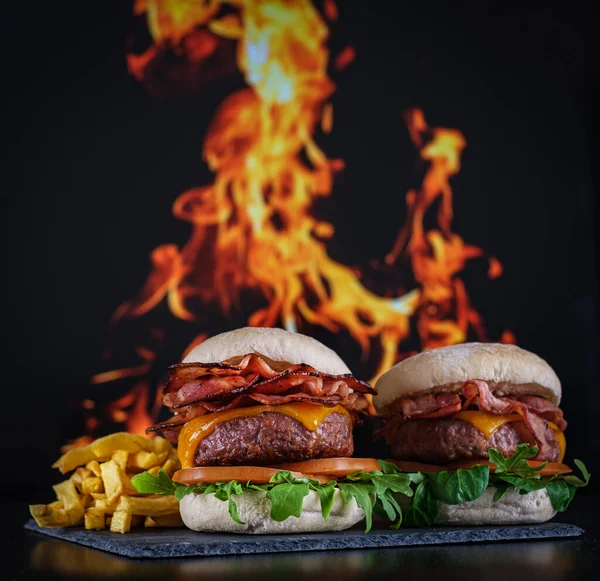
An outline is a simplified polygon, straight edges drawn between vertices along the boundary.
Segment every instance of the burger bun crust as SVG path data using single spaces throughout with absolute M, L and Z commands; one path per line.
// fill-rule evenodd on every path
M 312 489 L 304 499 L 302 512 L 300 517 L 291 516 L 279 523 L 270 518 L 271 502 L 264 491 L 252 490 L 245 491 L 242 495 L 234 495 L 238 515 L 243 525 L 234 521 L 228 511 L 228 502 L 217 499 L 214 494 L 188 494 L 180 500 L 180 514 L 185 525 L 194 531 L 258 534 L 309 533 L 314 532 L 337 531 L 348 529 L 365 518 L 364 511 L 358 507 L 354 499 L 348 503 L 343 502 L 340 490 L 335 489 L 333 506 L 327 521 L 322 516 L 319 495 Z
M 183 363 L 211 363 L 224 361 L 236 357 L 240 357 L 252 353 L 264 356 L 276 362 L 285 362 L 289 364 L 307 364 L 322 372 L 335 375 L 350 374 L 350 370 L 336 352 L 312 337 L 278 328 L 256 327 L 244 327 L 213 336 L 197 346 L 183 359 Z
M 385 415 L 387 406 L 398 398 L 442 392 L 451 393 L 458 392 L 465 382 L 471 380 L 482 380 L 487 382 L 492 392 L 497 396 L 528 394 L 541 396 L 559 405 L 561 397 L 561 383 L 552 367 L 538 355 L 514 345 L 472 342 L 443 347 L 422 352 L 401 361 L 380 376 L 374 387 L 377 392 L 372 401 L 379 415 Z
M 498 525 L 543 523 L 554 517 L 556 513 L 551 504 L 547 491 L 543 489 L 521 495 L 517 489 L 511 487 L 499 501 L 494 502 L 493 497 L 496 491 L 495 487 L 489 487 L 482 496 L 473 501 L 461 503 L 457 505 L 450 505 L 439 503 L 440 511 L 439 519 L 435 524 L 452 525 Z

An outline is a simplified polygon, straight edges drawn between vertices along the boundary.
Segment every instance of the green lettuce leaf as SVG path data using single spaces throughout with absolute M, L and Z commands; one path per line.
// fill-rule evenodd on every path
M 481 496 L 485 491 L 488 485 L 489 479 L 489 468 L 486 464 L 466 469 L 460 469 L 430 474 L 429 479 L 433 496 L 446 504 L 452 505 L 475 500 Z
M 338 483 L 344 502 L 348 503 L 354 498 L 358 506 L 363 509 L 365 515 L 366 523 L 365 532 L 369 532 L 372 527 L 372 521 L 373 503 L 371 495 L 374 491 L 374 488 L 372 484 L 362 483 Z

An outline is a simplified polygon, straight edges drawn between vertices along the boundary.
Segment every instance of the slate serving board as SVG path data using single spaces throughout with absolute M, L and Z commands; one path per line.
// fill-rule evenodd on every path
M 197 533 L 186 528 L 154 530 L 141 529 L 122 534 L 105 531 L 90 531 L 80 528 L 40 528 L 32 518 L 24 526 L 28 530 L 119 555 L 137 558 L 162 558 L 249 554 L 392 547 L 406 547 L 424 545 L 435 545 L 575 537 L 584 533 L 583 529 L 574 525 L 550 522 L 535 525 L 451 527 L 434 527 L 426 529 L 402 529 L 395 531 L 384 526 L 376 527 L 367 534 L 363 532 L 364 524 L 341 532 L 279 535 L 252 535 Z

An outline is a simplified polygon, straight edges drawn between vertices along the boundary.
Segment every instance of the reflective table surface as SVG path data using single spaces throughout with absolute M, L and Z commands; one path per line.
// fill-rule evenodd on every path
M 25 530 L 22 525 L 30 518 L 26 503 L 2 504 L 4 526 L 1 579 L 107 579 L 118 580 L 141 579 L 160 579 L 164 581 L 192 580 L 197 581 L 255 579 L 309 579 L 313 581 L 323 579 L 396 579 L 417 578 L 421 581 L 430 579 L 493 580 L 523 580 L 543 579 L 547 581 L 595 578 L 597 573 L 600 508 L 600 496 L 579 494 L 565 513 L 557 515 L 553 520 L 577 525 L 585 529 L 585 534 L 579 537 L 563 539 L 357 550 L 307 552 L 217 557 L 194 557 L 158 560 L 140 560 L 119 556 Z M 7 523 L 15 523 L 9 531 Z

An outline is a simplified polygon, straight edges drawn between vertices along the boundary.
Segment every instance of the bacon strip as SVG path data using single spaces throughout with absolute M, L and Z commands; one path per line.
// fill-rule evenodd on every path
M 525 406 L 530 411 L 553 423 L 562 431 L 564 431 L 568 425 L 563 416 L 563 411 L 550 401 L 538 396 L 526 395 L 522 395 L 517 398 L 517 401 Z
M 463 409 L 474 407 L 498 415 L 517 413 L 523 417 L 524 424 L 534 437 L 538 446 L 538 456 L 543 454 L 547 455 L 558 446 L 552 430 L 545 421 L 551 421 L 563 432 L 568 423 L 564 420 L 562 410 L 550 401 L 538 396 L 522 395 L 517 398 L 497 397 L 492 393 L 485 381 L 473 380 L 462 384 L 460 395 L 447 393 L 429 394 L 414 398 L 403 397 L 390 406 L 390 414 L 384 427 L 377 431 L 377 436 L 386 433 L 391 437 L 402 423 L 411 419 L 428 419 L 451 416 Z
M 535 439 L 538 446 L 538 456 L 551 454 L 558 446 L 551 429 L 542 418 L 530 411 L 527 405 L 519 401 L 506 398 L 499 398 L 493 395 L 486 381 L 474 380 L 464 384 L 462 387 L 462 392 L 466 399 L 479 407 L 479 408 L 494 414 L 501 415 L 517 412 L 522 416 L 526 427 L 531 432 Z
M 419 417 L 426 418 L 439 417 L 460 411 L 462 403 L 458 394 L 447 394 L 443 393 L 437 395 L 429 394 L 413 399 L 404 397 L 400 399 L 401 414 L 408 418 Z
M 235 376 L 215 377 L 207 376 L 198 380 L 188 381 L 176 393 L 168 393 L 163 395 L 163 404 L 172 409 L 177 409 L 192 404 L 207 400 L 222 399 L 230 395 L 239 393 L 247 390 L 259 380 L 259 373 L 254 373 L 247 376 Z
M 306 364 L 290 365 L 282 371 L 281 365 L 271 364 L 261 356 L 249 353 L 239 360 L 235 359 L 217 363 L 180 363 L 170 367 L 168 380 L 164 390 L 162 401 L 165 406 L 175 413 L 173 417 L 148 428 L 147 432 L 167 430 L 172 437 L 188 421 L 203 414 L 259 404 L 279 405 L 293 401 L 308 401 L 330 407 L 340 404 L 351 412 L 374 413 L 371 402 L 365 398 L 364 394 L 375 394 L 374 389 L 367 383 L 356 378 L 350 374 L 334 375 L 320 372 Z

